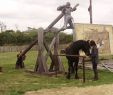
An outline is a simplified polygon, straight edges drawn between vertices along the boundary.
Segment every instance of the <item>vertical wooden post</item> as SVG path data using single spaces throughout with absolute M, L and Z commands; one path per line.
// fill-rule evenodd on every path
M 59 56 L 54 56 L 55 60 L 55 66 L 56 70 L 61 72 L 65 72 L 63 65 L 61 62 L 61 60 Z M 54 47 L 54 55 L 58 55 L 59 42 L 59 33 L 56 37 Z
M 59 39 L 59 35 L 57 35 L 55 40 L 54 47 L 54 55 L 57 54 L 58 55 L 58 51 Z M 59 56 L 54 56 L 54 60 L 55 64 L 54 63 L 55 67 L 55 70 L 58 71 L 59 71 L 59 61 L 58 57 Z
M 85 83 L 85 60 L 83 56 L 83 83 Z
M 44 50 L 43 37 L 44 31 L 42 30 L 41 29 L 38 33 L 38 55 L 35 67 L 34 71 L 40 73 L 45 73 L 46 72 L 47 74 L 48 71 L 47 64 L 45 63 Z

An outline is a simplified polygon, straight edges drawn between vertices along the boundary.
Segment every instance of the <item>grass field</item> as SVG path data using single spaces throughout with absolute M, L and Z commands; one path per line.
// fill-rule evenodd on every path
M 40 90 L 38 89 L 49 88 L 63 87 L 76 86 L 80 86 L 82 87 L 92 85 L 92 86 L 97 85 L 108 84 L 112 84 L 113 82 L 113 73 L 111 73 L 108 71 L 99 71 L 99 80 L 97 81 L 92 81 L 91 78 L 93 77 L 93 73 L 92 70 L 87 70 L 86 73 L 86 77 L 87 79 L 85 84 L 82 83 L 81 80 L 75 80 L 73 77 L 71 80 L 67 80 L 65 77 L 65 75 L 61 75 L 57 77 L 51 77 L 34 74 L 28 73 L 23 69 L 24 70 L 15 70 L 15 65 L 17 52 L 10 52 L 8 53 L 0 53 L 0 66 L 3 67 L 3 71 L 4 72 L 0 73 L 0 95 L 22 95 L 27 91 Z M 25 63 L 26 69 L 34 69 L 37 53 L 33 51 L 27 54 L 27 59 L 26 57 Z M 65 65 L 66 68 L 66 62 L 67 62 L 65 58 L 62 58 Z M 82 77 L 82 74 L 79 70 L 80 77 Z

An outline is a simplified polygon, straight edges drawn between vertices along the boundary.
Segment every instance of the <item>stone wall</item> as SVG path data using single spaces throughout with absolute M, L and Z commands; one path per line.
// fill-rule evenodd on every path
M 113 29 L 112 25 L 107 25 L 93 24 L 84 24 L 79 23 L 75 24 L 75 26 L 76 27 L 74 31 L 73 39 L 76 40 L 84 39 L 85 40 L 95 40 L 96 43 L 99 49 L 99 53 L 104 54 L 113 54 Z

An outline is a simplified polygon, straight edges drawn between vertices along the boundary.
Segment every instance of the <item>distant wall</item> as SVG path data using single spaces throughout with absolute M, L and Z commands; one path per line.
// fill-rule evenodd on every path
M 0 46 L 0 52 L 18 52 L 18 51 L 26 49 L 28 46 L 29 45 L 25 45 L 21 46 Z M 59 49 L 63 49 L 67 47 L 69 44 L 62 44 L 64 45 L 59 45 Z M 38 45 L 34 45 L 31 49 L 33 51 L 37 51 L 38 49 Z
M 113 29 L 112 25 L 107 25 L 93 24 L 84 24 L 79 23 L 75 24 L 75 26 L 76 27 L 74 31 L 73 39 L 76 40 L 82 39 L 87 40 L 95 40 L 96 43 L 99 48 L 99 52 L 102 54 L 113 54 Z
M 0 52 L 15 52 L 26 49 L 28 46 L 29 45 L 24 45 L 22 46 L 0 46 Z M 30 50 L 39 50 L 37 48 L 39 47 L 35 45 L 36 46 L 32 46 L 34 47 Z

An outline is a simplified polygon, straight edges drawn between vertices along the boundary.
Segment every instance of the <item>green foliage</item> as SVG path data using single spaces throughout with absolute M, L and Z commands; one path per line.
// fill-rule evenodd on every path
M 24 45 L 22 44 L 26 45 L 24 44 L 29 44 L 36 39 L 37 39 L 37 35 L 39 30 L 40 32 L 40 28 L 38 29 L 34 29 L 26 31 L 20 32 L 22 31 L 17 30 L 19 31 L 7 30 L 5 32 L 1 32 L 0 35 L 0 46 L 5 45 Z M 61 32 L 59 35 L 60 40 L 60 44 L 66 44 L 72 42 L 73 36 L 70 34 L 66 34 Z M 44 39 L 46 39 L 46 42 L 49 43 L 51 42 L 54 37 L 55 33 L 54 35 L 55 32 L 53 31 L 51 32 L 46 33 L 46 36 L 45 34 Z
M 36 37 L 37 36 L 37 32 L 22 32 L 18 31 L 16 32 L 12 30 L 8 30 L 4 32 L 1 32 L 0 35 L 0 43 L 1 47 L 3 45 L 19 45 L 28 44 L 32 42 Z
M 73 41 L 73 34 L 66 34 L 62 32 L 61 32 L 59 36 L 60 42 L 60 44 L 65 44 L 69 43 Z
M 14 31 L 9 30 L 11 31 L 1 32 L 0 35 L 0 45 L 9 44 L 14 42 L 15 38 Z
M 54 33 L 53 32 L 50 32 L 46 33 L 44 40 L 45 38 L 46 40 L 46 42 L 50 43 L 52 40 L 54 36 Z

